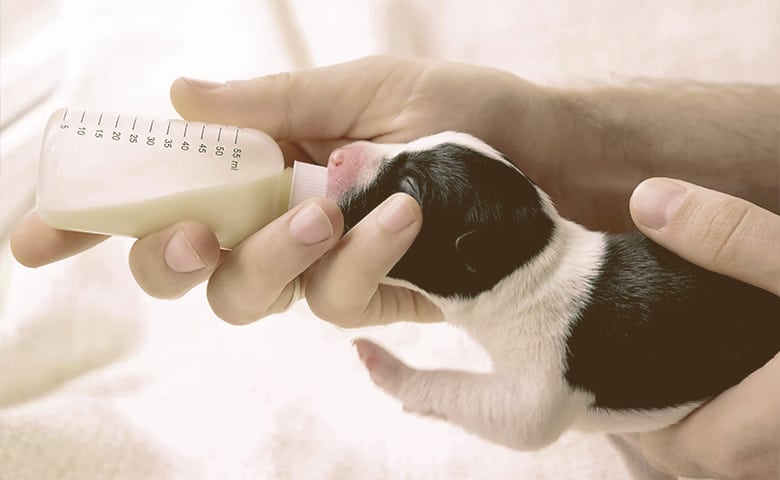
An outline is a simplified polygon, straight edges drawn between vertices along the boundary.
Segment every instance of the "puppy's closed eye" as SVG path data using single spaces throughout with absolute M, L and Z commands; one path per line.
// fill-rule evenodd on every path
M 401 182 L 399 189 L 401 192 L 409 194 L 419 202 L 421 201 L 421 193 L 420 186 L 418 180 L 410 176 L 406 176 Z

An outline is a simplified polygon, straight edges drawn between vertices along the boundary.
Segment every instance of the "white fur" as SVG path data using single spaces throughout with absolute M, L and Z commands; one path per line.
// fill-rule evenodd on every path
M 598 431 L 608 433 L 640 432 L 656 430 L 662 427 L 675 423 L 686 416 L 703 403 L 701 402 L 692 402 L 686 404 L 662 409 L 644 410 L 623 410 L 619 411 L 606 409 L 589 409 L 586 414 L 576 420 L 572 427 L 584 431 Z
M 416 152 L 428 150 L 443 143 L 452 143 L 466 147 L 502 162 L 516 169 L 518 168 L 507 160 L 496 150 L 473 136 L 464 133 L 448 131 L 425 137 L 403 144 L 376 144 L 368 142 L 356 142 L 349 145 L 364 145 L 365 149 L 361 153 L 362 162 L 356 178 L 357 187 L 367 185 L 375 178 L 384 159 L 391 158 L 402 152 Z
M 699 404 L 692 404 L 663 410 L 619 411 L 593 408 L 593 394 L 571 388 L 565 380 L 567 338 L 571 327 L 590 296 L 592 280 L 597 276 L 604 257 L 605 234 L 590 231 L 559 216 L 548 196 L 538 188 L 544 210 L 555 223 L 554 234 L 546 247 L 533 259 L 502 280 L 491 289 L 471 299 L 450 299 L 433 295 L 405 281 L 387 279 L 385 283 L 404 286 L 424 294 L 442 310 L 447 321 L 462 328 L 486 350 L 493 362 L 493 372 L 488 374 L 439 370 L 416 370 L 407 366 L 369 342 L 361 343 L 362 356 L 378 359 L 392 375 L 372 375 L 379 386 L 402 401 L 407 410 L 446 419 L 486 439 L 523 450 L 540 448 L 556 440 L 568 428 L 614 432 L 639 431 L 658 428 L 680 419 Z M 405 150 L 416 151 L 434 148 L 441 143 L 457 143 L 481 152 L 499 161 L 506 162 L 498 152 L 471 136 L 446 132 L 402 145 L 377 145 L 375 154 L 387 158 Z
M 451 143 L 465 147 L 502 162 L 515 168 L 517 168 L 505 159 L 497 150 L 469 134 L 458 132 L 447 131 L 421 138 L 406 144 L 396 145 L 397 150 L 396 153 L 400 151 L 416 152 L 429 150 L 443 143 Z

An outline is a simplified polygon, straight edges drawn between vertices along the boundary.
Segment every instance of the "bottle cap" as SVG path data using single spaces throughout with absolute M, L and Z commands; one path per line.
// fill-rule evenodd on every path
M 327 188 L 327 167 L 302 162 L 294 161 L 290 193 L 288 210 L 296 206 L 308 198 L 315 197 L 322 197 L 326 196 Z

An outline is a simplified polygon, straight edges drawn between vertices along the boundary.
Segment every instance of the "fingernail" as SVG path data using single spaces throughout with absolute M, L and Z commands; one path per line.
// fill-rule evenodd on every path
M 164 259 L 167 266 L 173 271 L 177 273 L 192 273 L 202 269 L 206 266 L 195 251 L 186 236 L 182 231 L 178 231 L 171 238 L 165 248 L 164 255 Z
M 390 198 L 382 208 L 377 218 L 378 223 L 386 230 L 392 233 L 399 232 L 413 223 L 416 218 L 416 214 L 403 195 L 397 195 Z
M 666 179 L 657 178 L 645 180 L 634 190 L 631 200 L 631 205 L 636 221 L 647 227 L 654 229 L 659 229 L 666 225 L 677 209 L 687 190 L 683 186 Z
M 223 82 L 219 82 L 207 80 L 198 79 L 186 77 L 182 77 L 184 81 L 185 81 L 194 86 L 198 88 L 205 89 L 212 89 L 219 88 L 225 85 Z
M 313 245 L 324 241 L 333 235 L 333 227 L 328 217 L 319 205 L 315 202 L 311 202 L 299 210 L 290 222 L 289 227 L 292 236 L 307 245 Z

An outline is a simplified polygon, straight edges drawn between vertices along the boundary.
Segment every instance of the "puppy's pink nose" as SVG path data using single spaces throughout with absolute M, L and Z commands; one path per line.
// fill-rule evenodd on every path
M 332 164 L 333 167 L 337 167 L 343 164 L 345 154 L 342 147 L 333 151 L 330 156 L 328 164 L 329 168 Z
M 328 168 L 328 181 L 327 196 L 334 199 L 342 194 L 357 183 L 361 169 L 368 163 L 367 158 L 370 144 L 367 142 L 357 142 L 335 149 L 330 155 L 327 166 Z
M 333 150 L 329 157 L 328 166 L 330 168 L 334 168 L 343 166 L 347 166 L 350 168 L 358 168 L 369 145 L 367 142 L 355 142 Z

